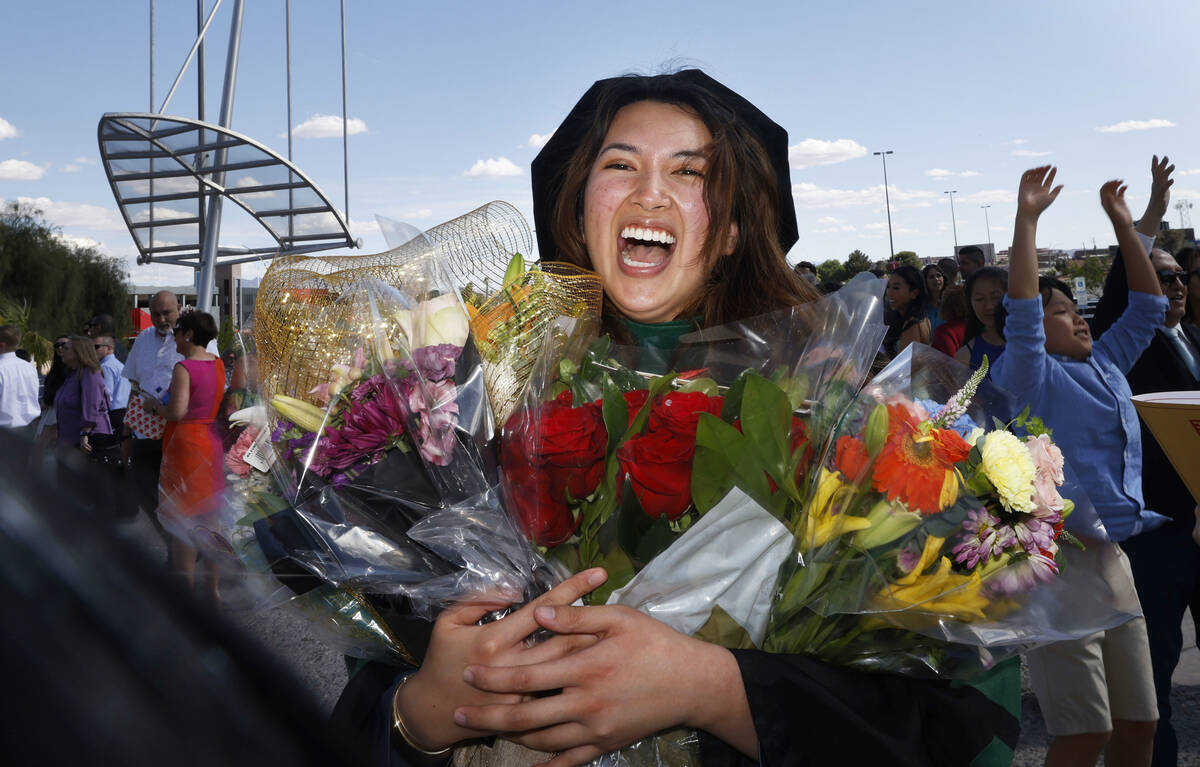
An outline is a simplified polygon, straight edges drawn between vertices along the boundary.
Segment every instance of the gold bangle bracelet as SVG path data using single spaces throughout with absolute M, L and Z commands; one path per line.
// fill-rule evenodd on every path
M 395 730 L 410 748 L 423 755 L 431 758 L 447 756 L 453 750 L 453 744 L 436 751 L 430 751 L 419 746 L 405 725 L 399 709 L 399 695 L 402 688 L 412 676 L 411 674 L 403 679 L 397 687 L 393 697 L 393 726 Z

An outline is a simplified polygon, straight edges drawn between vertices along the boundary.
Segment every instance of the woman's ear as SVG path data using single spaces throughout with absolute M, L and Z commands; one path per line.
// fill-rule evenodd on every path
M 736 248 L 738 240 L 738 226 L 736 222 L 731 222 L 729 228 L 724 245 L 721 251 L 720 255 L 725 256 L 732 254 Z

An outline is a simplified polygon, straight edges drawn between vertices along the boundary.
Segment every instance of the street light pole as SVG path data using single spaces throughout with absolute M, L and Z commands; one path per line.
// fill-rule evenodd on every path
M 989 205 L 982 205 L 981 208 L 984 212 L 985 218 L 985 224 L 987 231 L 987 242 L 990 243 L 992 242 L 990 234 L 990 224 L 987 211 L 991 206 Z
M 895 153 L 891 150 L 873 152 L 873 155 L 881 157 L 883 166 L 884 187 L 885 195 L 885 204 L 887 215 L 889 238 L 890 257 L 894 258 L 895 253 L 890 215 L 890 197 L 888 191 L 888 185 L 886 169 L 886 156 Z
M 950 200 L 952 215 L 952 224 L 954 236 L 954 245 L 955 253 L 957 256 L 958 247 L 956 227 L 956 220 L 954 209 L 954 199 L 953 195 L 957 193 L 957 190 L 948 190 L 943 193 L 950 195 Z

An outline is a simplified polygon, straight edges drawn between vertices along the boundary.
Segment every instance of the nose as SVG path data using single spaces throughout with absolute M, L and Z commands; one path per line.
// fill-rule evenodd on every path
M 654 210 L 666 207 L 669 199 L 658 174 L 654 172 L 645 172 L 640 175 L 632 196 L 632 202 L 645 210 Z

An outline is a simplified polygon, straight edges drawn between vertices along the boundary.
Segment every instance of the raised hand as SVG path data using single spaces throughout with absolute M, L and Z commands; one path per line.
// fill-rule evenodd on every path
M 510 601 L 494 597 L 465 602 L 445 611 L 435 623 L 426 658 L 419 671 L 400 688 L 396 699 L 407 728 L 419 742 L 412 745 L 431 751 L 462 740 L 492 733 L 485 730 L 465 728 L 454 724 L 453 713 L 457 707 L 520 703 L 525 698 L 519 694 L 493 694 L 467 684 L 463 678 L 463 670 L 473 664 L 502 666 L 546 663 L 594 644 L 597 638 L 582 632 L 568 636 L 557 636 L 530 648 L 525 644 L 526 638 L 540 628 L 533 613 L 540 606 L 567 606 L 604 582 L 607 576 L 602 569 L 595 568 L 577 574 L 516 612 L 501 620 L 480 626 L 476 622 L 488 613 L 507 606 Z
M 1024 172 L 1021 178 L 1018 193 L 1018 217 L 1023 215 L 1037 218 L 1055 200 L 1062 189 L 1062 185 L 1054 186 L 1053 184 L 1057 171 L 1056 167 L 1047 165 L 1031 169 Z
M 511 696 L 546 690 L 562 690 L 559 694 L 518 703 L 465 707 L 455 713 L 459 725 L 470 729 L 514 732 L 505 737 L 532 748 L 558 753 L 548 767 L 565 767 L 585 764 L 606 752 L 679 724 L 705 729 L 749 754 L 757 747 L 741 677 L 732 655 L 725 649 L 682 635 L 664 624 L 629 607 L 616 606 L 540 608 L 535 615 L 541 625 L 563 636 L 581 634 L 598 637 L 596 644 L 551 662 L 521 667 L 470 666 L 466 672 L 471 683 L 481 691 Z
M 1100 192 L 1100 201 L 1115 229 L 1122 229 L 1133 226 L 1132 216 L 1125 201 L 1125 193 L 1127 188 L 1122 180 L 1111 180 L 1102 185 Z
M 1175 169 L 1174 165 L 1169 163 L 1169 158 L 1164 155 L 1160 160 L 1156 154 L 1152 159 L 1151 171 L 1152 181 L 1150 200 L 1147 210 L 1153 205 L 1154 209 L 1161 211 L 1159 218 L 1166 212 L 1170 199 L 1170 194 L 1169 190 L 1175 181 L 1170 177 Z

